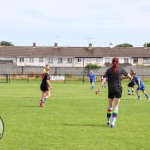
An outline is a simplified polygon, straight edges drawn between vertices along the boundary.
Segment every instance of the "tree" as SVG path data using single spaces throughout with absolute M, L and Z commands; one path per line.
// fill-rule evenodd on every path
M 133 45 L 132 44 L 124 43 L 122 44 L 116 45 L 116 47 L 133 47 Z
M 144 46 L 149 47 L 150 47 L 150 43 L 146 43 L 142 46 L 146 47 Z
M 14 46 L 14 44 L 10 43 L 12 42 L 4 41 L 0 41 L 0 45 L 3 46 Z

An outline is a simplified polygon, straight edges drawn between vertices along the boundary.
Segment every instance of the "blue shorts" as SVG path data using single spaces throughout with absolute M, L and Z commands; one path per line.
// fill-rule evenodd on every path
M 90 83 L 94 83 L 94 80 L 90 80 Z
M 145 87 L 143 86 L 141 87 L 139 89 L 139 87 L 135 90 L 139 90 L 144 91 L 145 89 Z

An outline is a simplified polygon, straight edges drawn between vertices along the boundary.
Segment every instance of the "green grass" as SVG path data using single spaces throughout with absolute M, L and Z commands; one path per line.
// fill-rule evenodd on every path
M 119 109 L 119 114 L 115 129 L 106 126 L 107 93 L 107 88 L 105 88 L 97 95 L 94 94 L 95 90 L 90 90 L 90 86 L 87 81 L 83 86 L 82 82 L 66 82 L 66 84 L 60 83 L 53 83 L 52 96 L 47 101 L 44 108 L 39 108 L 39 102 L 41 94 L 39 86 L 36 82 L 31 83 L 23 82 L 14 82 L 9 84 L 3 83 L 0 84 L 0 115 L 3 119 L 5 124 L 5 130 L 3 138 L 0 141 L 0 150 L 113 150 L 111 149 L 120 150 L 147 150 L 150 146 L 150 120 L 149 116 L 150 112 L 150 102 L 146 101 L 144 96 L 141 92 L 142 100 L 139 102 L 136 95 L 132 96 L 127 96 L 127 91 L 126 82 L 122 83 L 124 88 L 121 102 Z M 150 88 L 149 81 L 145 82 L 147 88 L 146 90 L 150 95 Z M 98 81 L 94 87 L 98 87 Z

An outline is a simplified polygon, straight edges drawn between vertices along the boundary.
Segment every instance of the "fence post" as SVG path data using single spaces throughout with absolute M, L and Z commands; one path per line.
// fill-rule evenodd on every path
M 29 73 L 28 75 L 28 84 L 29 82 Z
M 9 84 L 10 82 L 10 77 L 11 75 L 9 73 Z
M 8 83 L 8 74 L 6 74 L 6 83 Z
M 66 80 L 66 75 L 64 75 L 64 85 Z
M 83 85 L 84 83 L 85 80 L 84 79 L 84 74 L 83 77 Z

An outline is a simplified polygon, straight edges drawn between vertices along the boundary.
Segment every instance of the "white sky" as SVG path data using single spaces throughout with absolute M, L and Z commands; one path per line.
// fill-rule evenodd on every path
M 129 43 L 136 47 L 137 45 L 142 47 L 145 42 L 150 42 L 150 0 L 0 0 L 0 41 L 4 40 L 9 41 L 16 45 L 21 46 L 30 46 L 35 41 L 37 44 L 37 46 L 53 46 L 58 38 L 58 46 L 88 46 L 88 38 L 93 38 L 89 40 L 94 46 L 108 46 L 110 42 L 114 45 L 125 43 Z

